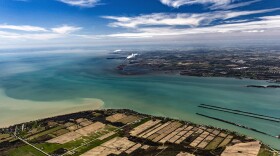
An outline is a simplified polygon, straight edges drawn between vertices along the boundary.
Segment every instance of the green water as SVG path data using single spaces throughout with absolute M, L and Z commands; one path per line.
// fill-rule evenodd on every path
M 165 116 L 187 120 L 200 124 L 210 125 L 228 129 L 257 138 L 275 148 L 280 148 L 280 140 L 275 138 L 210 119 L 196 115 L 195 113 L 201 113 L 219 118 L 250 127 L 269 134 L 275 136 L 280 134 L 280 123 L 278 123 L 237 115 L 199 108 L 198 105 L 202 103 L 225 107 L 235 109 L 276 117 L 280 117 L 280 89 L 265 89 L 249 88 L 243 87 L 251 84 L 258 85 L 269 84 L 265 81 L 247 80 L 242 80 L 230 78 L 206 78 L 192 77 L 173 75 L 154 75 L 132 76 L 126 76 L 118 75 L 113 68 L 120 62 L 113 60 L 108 60 L 104 57 L 98 56 L 80 56 L 58 56 L 43 60 L 40 57 L 32 59 L 28 58 L 22 59 L 30 65 L 35 64 L 35 66 L 40 68 L 36 70 L 0 77 L 0 86 L 4 91 L 6 96 L 15 99 L 37 101 L 40 105 L 42 101 L 49 102 L 54 101 L 73 100 L 79 98 L 95 98 L 100 99 L 105 102 L 104 108 L 125 108 L 132 109 L 139 112 L 155 115 Z M 9 113 L 6 109 L 5 113 L 0 111 L 0 120 L 5 115 L 5 119 L 9 116 L 17 116 L 12 111 Z M 9 61 L 5 64 L 13 63 Z

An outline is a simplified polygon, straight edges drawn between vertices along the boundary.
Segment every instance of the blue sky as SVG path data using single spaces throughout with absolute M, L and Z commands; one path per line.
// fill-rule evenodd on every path
M 233 42 L 237 40 L 252 41 L 257 39 L 267 42 L 278 42 L 280 34 L 280 0 L 0 0 L 0 48 L 25 46 L 30 47 L 50 46 L 83 45 L 128 45 L 137 43 L 143 45 L 153 43 L 161 44 L 172 43 L 178 43 L 183 44 L 191 42 L 219 42 L 225 40 Z

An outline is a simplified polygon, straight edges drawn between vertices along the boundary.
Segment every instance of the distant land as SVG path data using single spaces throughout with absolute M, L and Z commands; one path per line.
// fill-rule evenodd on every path
M 246 78 L 258 80 L 268 80 L 274 82 L 280 82 L 280 52 L 276 50 L 262 50 L 248 49 L 236 48 L 228 49 L 212 49 L 207 50 L 203 49 L 193 50 L 164 50 L 158 51 L 138 52 L 140 54 L 123 62 L 117 67 L 120 74 L 129 75 L 152 73 L 158 72 L 167 73 L 173 73 L 190 76 L 209 77 L 223 77 Z M 124 57 L 119 56 L 115 56 L 116 59 Z M 130 53 L 126 53 L 127 56 Z

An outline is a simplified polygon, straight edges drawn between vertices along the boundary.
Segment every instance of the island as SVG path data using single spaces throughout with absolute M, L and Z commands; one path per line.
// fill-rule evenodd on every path
M 195 124 L 191 122 L 168 118 L 148 115 L 125 109 L 106 109 L 102 110 L 91 110 L 43 119 L 15 125 L 5 128 L 0 128 L 0 155 L 9 156 L 77 156 L 109 155 L 114 156 L 118 155 L 123 156 L 127 155 L 136 156 L 148 156 L 152 155 L 165 156 L 192 156 L 196 155 L 219 156 L 239 155 L 260 156 L 277 156 L 279 151 L 272 149 L 258 140 L 227 130 L 208 126 Z

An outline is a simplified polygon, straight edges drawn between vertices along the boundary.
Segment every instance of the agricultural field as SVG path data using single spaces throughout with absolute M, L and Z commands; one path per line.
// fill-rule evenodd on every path
M 193 124 L 188 122 L 177 120 L 146 115 L 128 110 L 98 110 L 66 115 L 23 124 L 5 129 L 11 133 L 2 133 L 0 136 L 1 145 L 5 145 L 5 148 L 0 148 L 0 155 L 9 156 L 67 156 L 118 155 L 141 155 L 145 156 L 152 155 L 172 155 L 176 156 L 195 155 L 219 155 L 226 156 L 244 154 L 249 150 L 250 156 L 276 156 L 271 149 L 256 140 L 221 129 Z M 5 128 L 0 131 L 4 132 Z

